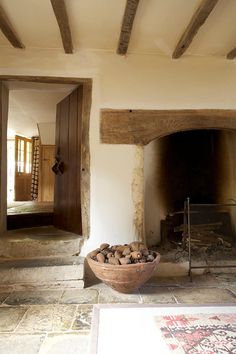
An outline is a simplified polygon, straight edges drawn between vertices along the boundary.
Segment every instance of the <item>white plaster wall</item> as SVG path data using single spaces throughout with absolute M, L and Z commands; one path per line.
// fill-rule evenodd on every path
M 136 239 L 135 228 L 133 224 L 134 214 L 134 208 L 131 189 L 132 187 L 133 171 L 135 167 L 135 147 L 122 145 L 113 146 L 99 144 L 99 108 L 142 108 L 146 109 L 193 108 L 236 108 L 236 61 L 228 61 L 223 58 L 211 57 L 207 58 L 197 57 L 193 58 L 187 57 L 177 60 L 151 55 L 138 55 L 132 54 L 125 57 L 121 57 L 109 52 L 78 51 L 72 55 L 67 55 L 56 50 L 47 51 L 31 50 L 20 51 L 15 49 L 1 49 L 0 64 L 0 74 L 67 76 L 93 78 L 93 90 L 90 131 L 91 163 L 91 233 L 90 238 L 83 248 L 83 255 L 103 241 L 112 243 L 127 242 Z
M 42 145 L 55 145 L 55 137 L 56 127 L 56 123 L 52 122 L 48 122 L 46 123 L 39 123 L 37 124 Z

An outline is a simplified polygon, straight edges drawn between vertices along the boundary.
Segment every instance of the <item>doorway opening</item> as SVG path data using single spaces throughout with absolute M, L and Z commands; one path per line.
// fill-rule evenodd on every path
M 76 89 L 76 85 L 59 84 L 26 83 L 12 82 L 8 84 L 9 94 L 8 124 L 7 139 L 8 149 L 7 212 L 7 230 L 29 227 L 52 225 L 54 224 L 54 192 L 55 176 L 52 169 L 55 162 L 56 124 L 57 105 L 66 97 L 70 95 L 72 91 Z
M 10 76 L 1 81 L 1 98 L 2 104 L 1 131 L 3 139 L 1 149 L 1 162 L 7 156 L 7 168 L 1 177 L 1 193 L 2 197 L 1 210 L 2 218 L 1 231 L 49 225 L 53 225 L 57 228 L 83 236 L 88 236 L 89 230 L 88 214 L 89 198 L 89 148 L 88 137 L 89 117 L 91 101 L 91 80 L 84 80 L 43 77 L 14 77 Z M 86 183 L 86 191 L 82 185 L 82 178 Z

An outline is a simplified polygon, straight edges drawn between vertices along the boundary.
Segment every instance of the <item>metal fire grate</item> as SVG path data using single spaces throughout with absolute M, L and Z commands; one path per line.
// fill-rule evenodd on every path
M 193 238 L 193 235 L 196 229 L 201 229 L 202 223 L 201 225 L 202 220 L 206 220 L 210 223 L 203 224 L 209 228 L 211 224 L 221 230 L 216 232 L 211 232 L 211 237 L 215 238 L 221 242 L 226 244 L 230 244 L 228 241 L 227 236 L 231 236 L 232 241 L 235 236 L 236 222 L 236 204 L 194 204 L 190 203 L 190 198 L 186 198 L 188 199 L 184 202 L 184 214 L 183 237 L 183 241 L 182 241 L 184 248 L 188 250 L 189 272 L 189 276 L 192 281 L 192 269 L 229 268 L 236 268 L 236 264 L 219 265 L 215 264 L 205 265 L 194 265 L 192 261 L 192 253 L 193 243 L 197 241 L 201 243 L 201 239 L 200 241 Z M 223 217 L 225 220 L 221 222 L 212 222 L 212 215 L 217 214 L 222 213 Z

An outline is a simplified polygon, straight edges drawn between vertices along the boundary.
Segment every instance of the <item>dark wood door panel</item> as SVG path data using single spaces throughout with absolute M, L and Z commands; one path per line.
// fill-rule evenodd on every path
M 55 180 L 55 204 L 54 213 L 55 211 L 54 225 L 59 228 L 80 234 L 82 233 L 80 183 L 81 155 L 81 135 L 82 113 L 83 87 L 81 86 L 74 91 L 62 101 L 58 104 L 57 109 L 56 145 L 56 151 L 60 160 L 63 164 L 64 170 L 63 174 L 57 174 Z
M 9 89 L 5 86 L 3 82 L 0 82 L 0 167 L 1 165 L 0 172 L 0 232 L 4 232 L 6 230 L 7 198 L 7 127 L 8 113 L 9 93 Z

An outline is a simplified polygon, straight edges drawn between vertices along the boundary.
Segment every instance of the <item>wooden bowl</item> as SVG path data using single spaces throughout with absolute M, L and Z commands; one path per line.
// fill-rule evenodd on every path
M 115 290 L 122 293 L 131 293 L 145 283 L 152 275 L 158 264 L 160 260 L 160 253 L 155 252 L 156 257 L 152 262 L 131 264 L 125 265 L 113 265 L 106 263 L 100 263 L 90 258 L 90 252 L 87 256 L 86 259 L 90 267 L 96 276 L 106 284 Z

